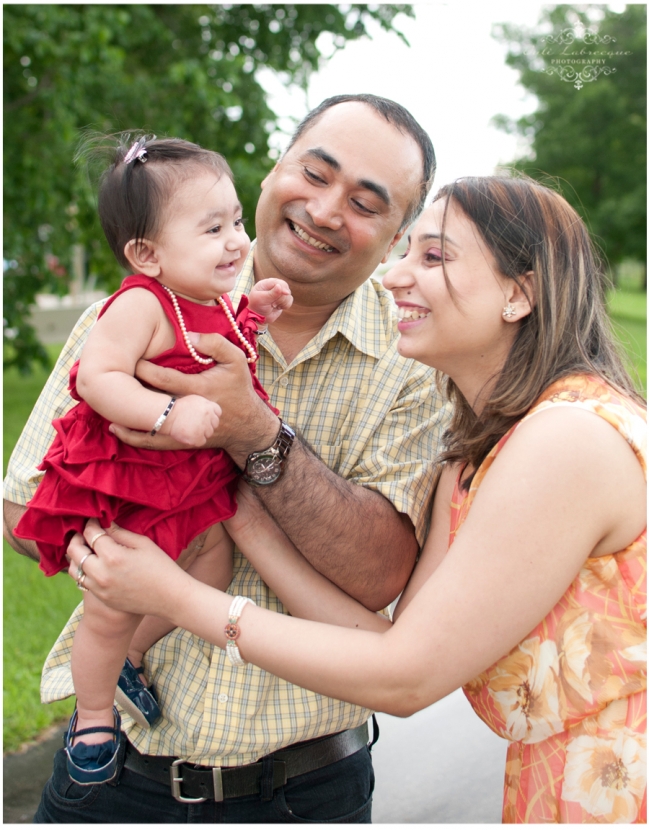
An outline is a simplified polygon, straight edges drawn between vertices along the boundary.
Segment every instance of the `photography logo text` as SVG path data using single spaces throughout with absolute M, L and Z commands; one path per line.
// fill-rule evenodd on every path
M 584 84 L 596 81 L 601 75 L 608 76 L 618 71 L 611 63 L 617 58 L 630 55 L 630 51 L 619 50 L 616 46 L 616 39 L 608 35 L 600 35 L 580 25 L 576 25 L 571 28 L 567 28 L 558 34 L 542 38 L 542 48 L 537 53 L 545 65 L 543 71 L 548 74 L 557 76 L 561 81 L 572 83 L 577 90 L 583 89 Z

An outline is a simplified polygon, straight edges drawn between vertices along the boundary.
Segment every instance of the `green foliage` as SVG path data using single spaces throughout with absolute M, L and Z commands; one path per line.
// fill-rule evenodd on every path
M 510 46 L 506 62 L 520 72 L 520 84 L 538 97 L 539 105 L 535 112 L 513 123 L 500 115 L 495 121 L 499 126 L 527 137 L 531 144 L 531 152 L 514 165 L 534 178 L 560 177 L 563 194 L 584 218 L 601 246 L 610 264 L 616 265 L 626 258 L 646 262 L 646 5 L 634 4 L 617 13 L 604 6 L 554 6 L 545 10 L 538 26 L 532 30 L 504 24 L 495 28 L 496 38 Z M 575 84 L 561 80 L 557 74 L 558 60 L 568 61 L 584 49 L 582 58 L 598 60 L 594 53 L 610 52 L 617 53 L 603 58 L 610 74 L 600 74 L 595 81 Z M 601 41 L 590 45 L 583 39 L 560 43 L 546 40 L 547 35 L 559 36 L 578 22 L 598 35 Z M 574 63 L 574 69 L 583 73 L 586 64 Z
M 81 130 L 90 127 L 106 133 L 141 128 L 159 135 L 180 136 L 223 153 L 232 167 L 246 216 L 253 218 L 261 180 L 273 164 L 267 141 L 277 122 L 255 73 L 263 67 L 277 71 L 285 83 L 304 86 L 323 58 L 316 40 L 322 32 L 330 32 L 336 48 L 367 34 L 366 25 L 371 18 L 387 30 L 396 31 L 392 22 L 399 12 L 413 16 L 410 5 L 247 5 L 142 4 L 14 5 L 4 7 L 4 254 L 6 266 L 4 303 L 5 363 L 27 371 L 34 361 L 47 365 L 47 356 L 26 319 L 37 292 L 65 293 L 69 282 L 72 244 L 85 246 L 88 271 L 102 287 L 113 291 L 124 276 L 105 243 L 96 215 L 94 191 L 84 170 L 73 167 L 72 160 Z
M 74 704 L 71 698 L 46 707 L 41 704 L 39 690 L 42 665 L 57 636 L 79 601 L 81 596 L 72 580 L 63 573 L 48 580 L 34 562 L 15 553 L 5 542 L 3 554 L 4 611 L 3 644 L 3 712 L 3 751 L 14 751 L 24 742 L 33 738 L 49 725 L 71 714 Z

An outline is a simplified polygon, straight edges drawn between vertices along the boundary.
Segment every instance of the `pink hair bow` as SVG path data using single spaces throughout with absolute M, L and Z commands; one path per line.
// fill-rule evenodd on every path
M 146 139 L 144 137 L 134 142 L 124 158 L 124 163 L 127 164 L 135 160 L 139 160 L 144 163 L 147 160 Z

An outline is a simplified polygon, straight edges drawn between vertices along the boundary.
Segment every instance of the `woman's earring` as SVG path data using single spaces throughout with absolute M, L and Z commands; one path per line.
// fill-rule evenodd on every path
M 502 316 L 506 318 L 506 319 L 510 319 L 516 315 L 516 310 L 514 306 L 509 302 L 503 309 Z

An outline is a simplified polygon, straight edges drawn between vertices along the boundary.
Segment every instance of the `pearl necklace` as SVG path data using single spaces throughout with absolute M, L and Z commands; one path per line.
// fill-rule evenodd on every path
M 204 358 L 199 355 L 190 340 L 188 334 L 183 316 L 175 293 L 165 285 L 161 284 L 170 297 L 182 332 L 184 341 L 191 355 L 195 361 L 203 365 L 208 365 L 215 362 L 212 358 Z M 247 362 L 252 363 L 258 359 L 258 355 L 253 347 L 244 336 L 239 329 L 232 313 L 222 297 L 218 297 L 217 300 L 224 312 L 235 334 L 248 353 Z

